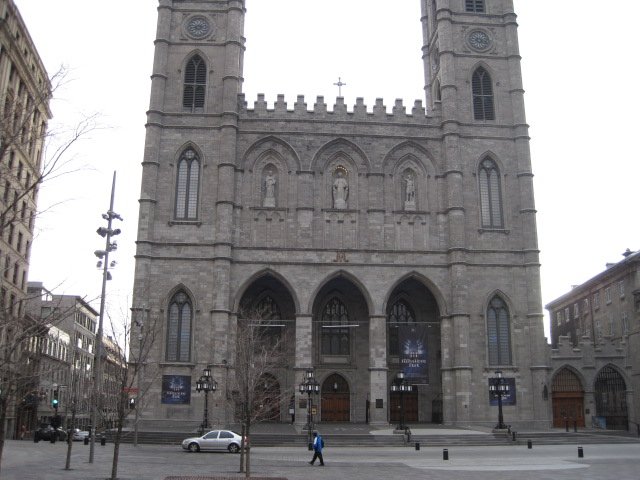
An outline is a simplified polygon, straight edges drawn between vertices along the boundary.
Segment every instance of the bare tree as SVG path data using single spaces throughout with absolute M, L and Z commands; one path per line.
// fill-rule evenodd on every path
M 274 420 L 279 413 L 284 400 L 289 398 L 292 392 L 279 391 L 277 379 L 285 371 L 292 343 L 287 330 L 278 320 L 269 319 L 268 312 L 253 311 L 241 315 L 237 322 L 235 366 L 235 386 L 233 398 L 236 410 L 236 415 L 242 425 L 242 443 L 240 463 L 240 471 L 245 473 L 245 477 L 250 477 L 250 450 L 245 440 L 250 438 L 252 424 L 263 421 Z

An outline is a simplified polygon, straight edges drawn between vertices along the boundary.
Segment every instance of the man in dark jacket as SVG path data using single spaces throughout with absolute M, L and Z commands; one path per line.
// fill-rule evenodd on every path
M 318 433 L 314 431 L 313 434 L 313 447 L 314 453 L 312 459 L 309 463 L 313 466 L 316 459 L 319 459 L 320 463 L 319 466 L 324 466 L 323 456 L 322 454 L 322 450 L 324 446 L 324 442 L 322 438 Z

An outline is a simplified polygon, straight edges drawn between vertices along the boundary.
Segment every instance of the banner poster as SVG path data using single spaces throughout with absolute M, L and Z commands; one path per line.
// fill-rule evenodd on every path
M 402 371 L 408 383 L 413 385 L 429 383 L 428 372 L 427 330 L 426 325 L 414 324 L 412 325 L 399 325 L 398 330 L 400 346 L 400 354 L 399 359 Z
M 191 384 L 191 376 L 175 375 L 163 375 L 162 380 L 162 388 L 161 403 L 166 404 L 190 404 Z
M 516 385 L 515 378 L 506 378 L 502 378 L 509 387 L 509 392 L 507 396 L 503 397 L 502 402 L 502 406 L 512 405 L 516 405 Z M 497 397 L 490 395 L 490 406 L 498 406 L 498 401 Z M 491 386 L 492 379 L 489 379 L 488 385 Z

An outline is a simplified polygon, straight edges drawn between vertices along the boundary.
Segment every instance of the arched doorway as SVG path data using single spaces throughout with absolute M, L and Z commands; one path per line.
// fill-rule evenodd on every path
M 394 289 L 389 298 L 386 309 L 387 333 L 387 359 L 390 379 L 394 379 L 401 370 L 407 382 L 414 386 L 413 391 L 401 394 L 404 404 L 404 422 L 424 422 L 441 423 L 443 418 L 441 371 L 441 342 L 440 311 L 434 295 L 418 278 L 410 277 L 403 281 Z M 401 395 L 397 393 L 389 392 L 389 420 L 393 423 L 399 422 L 401 415 Z
M 571 428 L 575 423 L 579 427 L 585 427 L 584 408 L 584 389 L 578 377 L 574 372 L 567 368 L 563 368 L 554 376 L 552 386 L 552 396 L 553 426 L 557 428 L 565 427 L 568 421 Z
M 595 381 L 595 396 L 597 417 L 604 419 L 606 428 L 612 430 L 628 430 L 628 416 L 626 398 L 626 384 L 623 378 L 619 372 L 611 366 L 605 366 L 598 374 Z
M 332 374 L 326 378 L 322 385 L 321 392 L 321 422 L 350 422 L 350 392 L 348 383 L 340 374 Z

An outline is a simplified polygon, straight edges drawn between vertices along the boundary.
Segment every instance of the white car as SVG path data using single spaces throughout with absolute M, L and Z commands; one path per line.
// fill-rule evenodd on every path
M 242 438 L 241 436 L 232 431 L 226 430 L 213 430 L 200 437 L 194 437 L 183 440 L 182 444 L 182 448 L 191 452 L 198 452 L 202 450 L 226 450 L 231 453 L 237 453 L 240 449 Z
M 82 441 L 86 438 L 88 438 L 90 434 L 89 431 L 82 431 L 78 429 L 74 429 L 72 436 L 73 441 Z

